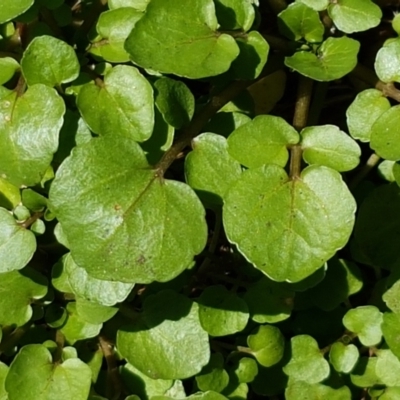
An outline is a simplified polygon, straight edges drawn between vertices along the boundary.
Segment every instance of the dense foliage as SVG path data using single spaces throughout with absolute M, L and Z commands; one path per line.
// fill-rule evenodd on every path
M 297 400 L 400 399 L 400 41 L 399 1 L 393 0 L 155 0 L 1 0 L 0 9 L 0 400 L 256 399 L 261 398 Z

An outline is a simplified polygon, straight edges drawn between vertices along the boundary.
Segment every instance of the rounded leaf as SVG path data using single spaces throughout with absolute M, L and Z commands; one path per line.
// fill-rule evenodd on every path
M 30 42 L 27 48 L 24 52 L 21 61 L 21 68 L 26 81 L 29 86 L 40 83 L 52 87 L 73 81 L 78 77 L 80 68 L 78 59 L 74 49 L 65 42 L 51 36 L 43 35 L 35 38 Z
M 77 99 L 77 105 L 84 120 L 93 132 L 102 135 L 110 134 L 112 135 L 129 137 L 139 142 L 141 142 L 149 138 L 153 131 L 154 123 L 153 92 L 150 84 L 136 68 L 125 65 L 118 65 L 105 74 L 103 83 L 98 86 L 92 82 L 84 85 L 79 92 Z
M 400 82 L 400 69 L 399 65 L 400 61 L 400 40 L 396 39 L 380 48 L 376 56 L 375 64 L 374 65 L 376 73 L 381 81 L 388 83 L 391 82 Z
M 259 269 L 272 279 L 278 281 L 298 282 L 310 275 L 318 269 L 342 247 L 346 244 L 351 233 L 354 222 L 355 202 L 339 173 L 326 167 L 311 166 L 302 171 L 300 179 L 290 179 L 284 170 L 274 164 L 255 169 L 250 169 L 244 172 L 227 194 L 223 210 L 223 220 L 226 233 L 230 242 L 236 244 L 240 252 Z
M 285 58 L 285 65 L 295 70 L 305 76 L 318 81 L 331 81 L 342 77 L 353 70 L 357 63 L 357 56 L 360 46 L 359 42 L 348 37 L 334 38 L 330 37 L 318 48 L 316 54 L 311 52 L 303 51 L 296 52 L 293 56 Z
M 243 165 L 249 168 L 255 168 L 267 164 L 276 164 L 284 168 L 288 160 L 288 146 L 298 143 L 299 139 L 299 135 L 293 127 L 286 122 L 283 118 L 269 115 L 262 115 L 256 117 L 252 120 L 236 129 L 228 138 L 228 148 L 229 154 Z
M 329 354 L 329 358 L 330 362 L 334 368 L 337 372 L 350 373 L 359 359 L 359 352 L 357 347 L 352 344 L 346 345 L 341 342 L 335 342 L 331 347 Z
M 199 200 L 190 187 L 180 182 L 160 179 L 154 170 L 150 169 L 143 152 L 137 143 L 127 138 L 106 135 L 74 149 L 72 155 L 66 159 L 58 170 L 50 190 L 50 201 L 66 235 L 74 261 L 94 278 L 129 283 L 137 282 L 168 281 L 178 275 L 191 264 L 194 256 L 202 251 L 206 242 L 206 226 L 204 217 L 205 211 Z
M 327 166 L 340 172 L 348 171 L 353 169 L 360 163 L 361 150 L 357 143 L 344 132 L 340 130 L 337 126 L 331 125 L 307 127 L 301 131 L 301 146 L 303 150 L 303 159 L 310 165 L 314 164 Z
M 195 378 L 198 388 L 204 392 L 210 390 L 217 392 L 220 392 L 225 389 L 228 385 L 229 381 L 229 375 L 223 367 L 224 363 L 224 359 L 221 354 L 218 353 L 211 355 L 210 361 L 203 369 Z
M 170 290 L 165 290 L 146 298 L 144 305 L 144 314 L 142 319 L 131 325 L 126 326 L 117 332 L 117 346 L 120 353 L 135 367 L 143 373 L 154 379 L 182 379 L 190 377 L 199 373 L 203 366 L 209 362 L 210 352 L 208 341 L 208 335 L 202 328 L 199 321 L 198 306 L 187 298 Z
M 321 11 L 325 10 L 328 6 L 329 4 L 329 0 L 296 0 L 296 1 L 304 4 L 313 9 L 317 11 Z
M 229 35 L 217 32 L 218 24 L 215 14 L 215 7 L 212 0 L 204 0 L 200 3 L 196 0 L 187 0 L 183 8 L 181 0 L 152 0 L 147 7 L 144 17 L 139 20 L 125 42 L 125 48 L 130 55 L 133 62 L 141 67 L 151 69 L 163 73 L 169 73 L 194 79 L 217 75 L 228 70 L 232 61 L 239 55 L 239 49 L 234 39 Z M 167 19 L 169 24 L 165 25 Z
M 14 0 L 8 1 L 2 4 L 0 11 L 0 25 L 14 18 L 28 10 L 34 2 L 34 0 Z
M 14 74 L 20 67 L 19 63 L 13 58 L 9 57 L 3 57 L 1 58 L 0 59 L 0 85 L 2 85 L 8 82 L 14 75 Z
M 384 350 L 382 349 L 377 352 L 376 373 L 378 377 L 384 385 L 389 386 L 400 386 L 400 360 L 389 350 Z
M 369 142 L 371 137 L 372 127 L 376 120 L 386 111 L 391 107 L 389 100 L 383 95 L 382 91 L 375 89 L 366 89 L 358 94 L 354 100 L 350 105 L 346 112 L 348 129 L 352 137 L 363 142 Z

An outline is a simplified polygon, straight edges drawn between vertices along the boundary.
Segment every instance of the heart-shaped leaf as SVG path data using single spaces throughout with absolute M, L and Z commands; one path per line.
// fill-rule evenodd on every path
M 152 134 L 154 123 L 153 92 L 150 84 L 135 67 L 120 65 L 113 68 L 105 74 L 104 81 L 97 84 L 91 83 L 85 84 L 81 89 L 77 98 L 77 105 L 85 121 L 93 132 L 101 135 L 110 134 L 131 137 L 136 141 L 141 142 L 149 138 Z
M 0 173 L 17 186 L 23 185 L 30 186 L 40 182 L 50 164 L 58 145 L 58 136 L 62 125 L 65 108 L 64 102 L 54 89 L 44 85 L 39 84 L 30 87 L 20 98 L 15 91 L 11 91 L 0 86 Z
M 200 2 L 196 0 L 186 0 L 184 8 L 180 0 L 152 0 L 147 7 L 144 17 L 139 20 L 125 42 L 125 48 L 130 55 L 133 62 L 142 67 L 165 73 L 170 73 L 194 79 L 221 74 L 229 69 L 231 62 L 239 55 L 239 49 L 234 39 L 229 35 L 217 32 L 218 24 L 215 14 L 215 7 L 212 0 L 204 0 Z M 167 19 L 169 24 L 164 24 Z
M 330 362 L 336 371 L 339 372 L 347 373 L 351 372 L 357 362 L 359 358 L 359 352 L 357 347 L 352 344 L 346 345 L 341 342 L 335 342 L 331 347 L 329 354 L 329 358 Z
M 198 254 L 204 247 L 206 242 L 206 226 L 204 218 L 204 208 L 190 187 L 180 182 L 160 179 L 147 163 L 144 153 L 135 141 L 121 137 L 115 138 L 111 135 L 106 135 L 74 149 L 72 155 L 66 159 L 58 170 L 50 191 L 50 200 L 68 241 L 74 261 L 94 278 L 130 283 L 135 282 L 148 283 L 154 281 L 168 281 L 175 277 L 191 264 L 194 255 Z
M 31 41 L 24 53 L 21 62 L 21 66 L 23 74 L 28 85 L 40 84 L 44 84 L 51 87 L 75 80 L 78 76 L 80 68 L 79 62 L 74 49 L 65 42 L 51 36 L 43 35 L 35 38 Z
M 118 331 L 117 344 L 119 351 L 129 362 L 143 373 L 154 379 L 183 379 L 199 373 L 203 366 L 209 362 L 210 352 L 207 333 L 201 327 L 198 314 L 198 306 L 187 298 L 170 290 L 164 290 L 145 299 L 144 306 L 144 314 L 142 319 L 131 325 L 124 327 Z
M 23 347 L 14 359 L 10 367 L 6 380 L 6 389 L 10 400 L 20 400 L 21 397 L 27 400 L 46 400 L 52 398 L 62 399 L 87 400 L 89 394 L 91 382 L 91 369 L 83 362 L 77 358 L 71 358 L 61 363 L 53 364 L 51 353 L 46 347 L 40 344 L 31 344 Z
M 269 276 L 272 280 L 294 282 L 300 281 L 313 273 L 347 243 L 354 223 L 355 202 L 339 173 L 326 167 L 310 166 L 301 173 L 300 179 L 290 179 L 282 168 L 275 165 L 269 165 L 256 169 L 250 169 L 244 172 L 227 194 L 223 210 L 224 229 L 230 242 L 235 243 L 242 254 L 259 269 Z
M 357 63 L 357 56 L 360 46 L 358 41 L 346 37 L 336 38 L 331 37 L 324 41 L 321 46 L 317 49 L 316 54 L 306 51 L 302 51 L 296 52 L 293 56 L 285 58 L 285 65 L 295 70 L 305 76 L 318 81 L 329 81 L 341 78 L 353 70 Z

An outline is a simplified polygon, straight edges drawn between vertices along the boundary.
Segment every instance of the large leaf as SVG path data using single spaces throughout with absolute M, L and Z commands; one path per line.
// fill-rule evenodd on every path
M 89 367 L 78 358 L 71 358 L 61 363 L 53 363 L 51 354 L 47 348 L 40 344 L 32 344 L 23 347 L 11 363 L 10 369 L 6 379 L 6 389 L 10 400 L 19 400 L 23 398 L 27 400 L 46 400 L 50 399 L 67 400 L 87 400 L 89 394 L 91 382 L 91 371 Z
M 276 281 L 297 282 L 307 277 L 318 269 L 342 247 L 346 244 L 352 230 L 354 222 L 355 202 L 339 173 L 326 167 L 310 166 L 303 171 L 299 179 L 290 179 L 282 168 L 274 165 L 268 165 L 260 168 L 246 170 L 227 194 L 223 212 L 225 230 L 229 240 L 237 245 L 240 252 L 259 269 Z
M 101 135 L 110 134 L 131 137 L 135 140 L 141 142 L 149 138 L 152 134 L 154 123 L 153 92 L 150 84 L 136 68 L 124 65 L 120 65 L 113 68 L 105 74 L 104 81 L 98 84 L 90 83 L 84 85 L 79 92 L 77 99 L 77 105 L 85 121 L 93 132 Z
M 147 7 L 145 15 L 136 24 L 125 44 L 125 48 L 130 55 L 133 62 L 142 67 L 165 73 L 170 73 L 194 79 L 221 74 L 229 69 L 231 62 L 239 55 L 239 48 L 231 36 L 217 32 L 218 24 L 215 14 L 215 7 L 212 0 L 204 0 L 200 2 L 196 0 L 187 0 L 183 8 L 181 0 L 152 0 Z M 164 24 L 167 19 L 169 24 Z
M 204 208 L 190 187 L 180 182 L 160 179 L 147 163 L 144 153 L 135 141 L 121 137 L 115 138 L 111 135 L 106 135 L 74 149 L 72 155 L 66 159 L 59 169 L 50 191 L 50 200 L 67 238 L 74 261 L 95 278 L 129 283 L 134 282 L 148 283 L 154 281 L 169 281 L 191 264 L 193 257 L 204 248 L 206 240 L 206 226 L 204 218 Z
M 118 331 L 117 346 L 122 355 L 135 367 L 148 376 L 154 379 L 181 379 L 190 377 L 197 374 L 209 362 L 210 352 L 207 333 L 202 329 L 200 324 L 197 304 L 185 297 L 169 289 L 148 297 L 144 303 L 144 315 L 142 319 L 131 325 L 124 327 Z
M 78 76 L 80 68 L 79 61 L 73 48 L 63 41 L 46 35 L 34 38 L 24 52 L 21 62 L 21 66 L 23 74 L 28 85 L 32 85 L 41 83 L 51 87 L 75 80 Z
M 375 4 L 370 0 L 337 0 L 328 6 L 328 12 L 334 23 L 338 29 L 346 33 L 353 33 L 367 30 L 377 26 L 380 22 L 382 16 L 382 12 L 379 6 Z
M 0 173 L 6 178 L 16 185 L 34 185 L 40 182 L 46 171 L 58 146 L 58 136 L 62 125 L 65 108 L 64 102 L 55 90 L 44 85 L 40 84 L 31 87 L 19 98 L 16 92 L 0 87 Z
M 12 19 L 26 11 L 34 2 L 34 0 L 9 0 L 5 2 L 4 1 L 0 9 L 0 24 L 1 24 Z
M 285 58 L 285 65 L 295 70 L 305 76 L 318 81 L 329 81 L 341 78 L 353 70 L 357 63 L 357 56 L 360 46 L 358 41 L 346 37 L 336 38 L 329 37 L 317 50 L 315 54 L 308 51 L 302 51 L 296 52 L 293 56 Z

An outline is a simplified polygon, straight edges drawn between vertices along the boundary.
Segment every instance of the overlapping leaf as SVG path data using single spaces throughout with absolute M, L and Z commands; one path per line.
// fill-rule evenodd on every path
M 176 276 L 191 264 L 194 255 L 198 254 L 205 246 L 206 230 L 203 207 L 193 191 L 185 184 L 174 181 L 160 179 L 154 170 L 150 169 L 143 152 L 137 143 L 130 139 L 105 135 L 77 148 L 59 169 L 50 191 L 50 200 L 69 243 L 72 256 L 77 264 L 95 278 L 129 283 L 136 282 L 168 281 Z

